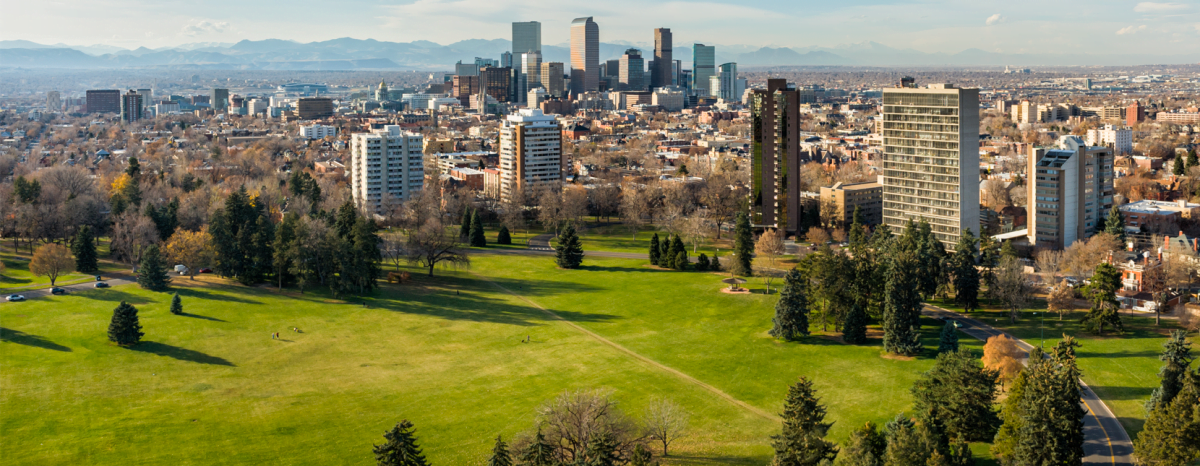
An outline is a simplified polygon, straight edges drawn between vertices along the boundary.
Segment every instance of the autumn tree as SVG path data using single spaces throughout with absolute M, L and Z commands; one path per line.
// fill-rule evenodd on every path
M 202 266 L 210 265 L 215 259 L 215 249 L 212 244 L 212 239 L 205 228 L 198 231 L 180 230 L 173 234 L 165 246 L 167 258 L 170 263 L 182 264 L 187 267 L 188 273 L 192 281 Z
M 1023 367 L 1021 361 L 1026 355 L 1017 345 L 1016 341 L 1004 334 L 989 337 L 984 347 L 983 361 L 985 369 L 996 371 L 1001 381 L 1006 382 L 1013 380 Z
M 1058 313 L 1061 321 L 1063 316 L 1075 308 L 1074 303 L 1074 291 L 1065 280 L 1054 287 L 1047 297 L 1047 307 L 1049 311 Z
M 33 274 L 39 276 L 46 276 L 50 281 L 51 286 L 54 286 L 56 281 L 60 276 L 73 270 L 76 265 L 75 261 L 70 252 L 65 246 L 53 243 L 49 243 L 38 248 L 34 254 L 29 264 L 29 271 Z

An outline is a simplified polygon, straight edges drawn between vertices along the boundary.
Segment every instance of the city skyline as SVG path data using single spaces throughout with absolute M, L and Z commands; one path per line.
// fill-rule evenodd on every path
M 9 2 L 0 40 L 27 40 L 41 44 L 106 45 L 131 49 L 138 47 L 159 48 L 192 43 L 276 39 L 310 42 L 346 37 L 404 42 L 424 40 L 445 44 L 467 39 L 510 38 L 512 21 L 539 21 L 542 25 L 542 44 L 567 44 L 571 19 L 591 15 L 600 26 L 602 42 L 653 43 L 653 28 L 671 28 L 677 44 L 705 43 L 778 47 L 829 47 L 873 41 L 930 53 L 955 53 L 971 47 L 998 53 L 1043 53 L 1048 48 L 1060 53 L 1136 53 L 1151 50 L 1183 54 L 1200 52 L 1200 6 L 1193 3 L 1117 1 L 1037 3 L 1019 0 L 1001 6 L 937 1 L 917 4 L 908 0 L 868 0 L 832 3 L 805 2 L 793 4 L 771 0 L 745 6 L 724 1 L 698 2 L 631 2 L 623 0 L 602 4 L 571 2 L 548 5 L 521 0 L 488 3 L 477 0 L 420 0 L 398 6 L 355 1 L 316 16 L 301 4 L 282 9 L 278 3 L 244 4 L 221 0 L 202 2 L 191 10 L 139 0 L 118 0 L 101 5 L 66 2 L 35 4 Z M 116 21 L 131 19 L 142 26 L 134 33 L 84 27 L 107 18 Z

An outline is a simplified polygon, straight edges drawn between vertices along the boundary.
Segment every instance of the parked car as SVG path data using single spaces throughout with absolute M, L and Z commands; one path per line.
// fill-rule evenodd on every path
M 59 287 L 55 287 L 50 290 L 53 295 L 59 295 L 66 294 L 67 290 L 63 288 Z
M 200 268 L 198 271 L 198 273 L 204 274 L 205 273 L 212 273 L 212 269 L 210 268 Z
M 109 288 L 110 286 L 106 282 L 100 281 L 101 282 L 96 282 L 94 285 L 95 288 Z
M 15 294 L 7 296 L 7 301 L 12 302 L 19 302 L 24 301 L 27 299 L 22 295 L 18 294 Z

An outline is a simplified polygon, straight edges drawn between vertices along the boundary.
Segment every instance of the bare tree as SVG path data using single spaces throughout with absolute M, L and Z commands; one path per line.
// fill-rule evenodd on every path
M 591 202 L 595 210 L 598 217 L 602 216 L 611 221 L 611 216 L 617 212 L 620 206 L 620 189 L 616 186 L 611 184 L 607 184 L 591 190 Z
M 661 443 L 663 447 L 663 456 L 668 456 L 668 448 L 670 443 L 680 437 L 687 428 L 689 416 L 682 406 L 669 399 L 663 398 L 655 398 L 650 401 L 644 421 L 645 429 L 647 436 Z
M 652 206 L 652 201 L 647 194 L 646 189 L 633 184 L 629 184 L 623 190 L 620 205 L 621 214 L 624 222 L 632 231 L 634 240 L 636 238 L 636 234 L 645 221 L 645 217 L 651 212 Z
M 1060 270 L 1063 260 L 1063 252 L 1049 249 L 1043 249 L 1038 252 L 1036 258 L 1035 267 L 1043 282 L 1047 284 L 1054 283 L 1056 277 Z
M 562 191 L 555 185 L 539 185 L 537 195 L 538 203 L 537 207 L 538 211 L 538 221 L 542 224 L 544 229 L 553 230 L 556 237 L 561 227 L 561 222 L 563 219 L 563 198 Z
M 1111 235 L 1104 233 L 1099 233 L 1088 239 L 1076 241 L 1065 250 L 1059 267 L 1076 277 L 1086 278 L 1091 276 L 1097 266 L 1107 258 L 1109 253 L 1122 248 L 1117 239 Z
M 588 199 L 587 194 L 587 190 L 582 187 L 572 186 L 563 190 L 561 208 L 561 216 L 564 220 L 578 223 L 582 221 L 583 217 L 587 215 Z
M 719 174 L 708 180 L 701 194 L 701 198 L 707 209 L 715 227 L 717 240 L 721 238 L 721 229 L 725 224 L 732 223 L 738 211 L 738 201 L 735 191 L 731 188 L 732 182 L 728 174 Z
M 806 241 L 816 246 L 827 243 L 831 238 L 828 232 L 821 228 L 814 227 L 809 229 L 805 236 Z
M 620 410 L 609 390 L 565 392 L 538 409 L 538 422 L 542 429 L 548 443 L 556 447 L 560 461 L 567 464 L 584 464 L 592 458 L 587 458 L 587 448 L 593 437 L 608 434 L 615 443 L 620 456 L 628 458 L 635 444 L 641 440 L 635 423 Z
M 1047 307 L 1049 311 L 1058 313 L 1060 320 L 1075 307 L 1074 302 L 1074 289 L 1064 280 L 1056 285 L 1047 298 Z
M 406 249 L 408 262 L 428 268 L 428 275 L 432 278 L 435 265 L 446 264 L 456 267 L 467 267 L 471 264 L 466 250 L 460 247 L 460 239 L 456 232 L 450 232 L 438 221 L 430 220 L 424 226 L 409 234 Z
M 995 270 L 995 288 L 994 295 L 1009 309 L 1010 319 L 1014 324 L 1018 319 L 1020 311 L 1025 307 L 1032 293 L 1033 289 L 1024 273 L 1024 265 L 1020 260 L 1012 257 L 1005 257 L 1000 260 L 1000 264 Z
M 1013 205 L 1011 194 L 1006 182 L 996 179 L 988 179 L 982 194 L 982 200 L 985 205 L 998 212 L 1004 208 Z
M 159 241 L 158 230 L 154 223 L 148 218 L 136 212 L 126 212 L 117 221 L 114 227 L 111 246 L 118 259 L 126 262 L 135 267 L 140 260 L 145 249 Z
M 682 223 L 682 234 L 687 237 L 693 246 L 693 255 L 697 251 L 699 243 L 708 238 L 711 232 L 709 216 L 707 209 L 698 209 L 684 219 Z

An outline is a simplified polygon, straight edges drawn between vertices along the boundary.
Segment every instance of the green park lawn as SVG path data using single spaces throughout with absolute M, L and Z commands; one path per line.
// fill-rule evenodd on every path
M 369 446 L 400 419 L 411 419 L 428 457 L 436 464 L 480 464 L 486 457 L 497 434 L 510 438 L 531 428 L 537 406 L 567 390 L 608 388 L 628 413 L 639 417 L 652 396 L 672 397 L 691 413 L 690 429 L 664 464 L 766 464 L 770 459 L 769 436 L 779 430 L 778 422 L 720 396 L 714 389 L 765 412 L 779 413 L 787 387 L 802 375 L 813 379 L 834 424 L 830 437 L 843 443 L 852 429 L 869 420 L 881 424 L 911 407 L 910 385 L 934 361 L 932 348 L 913 361 L 883 357 L 878 338 L 864 346 L 843 345 L 832 337 L 813 336 L 800 343 L 778 342 L 766 335 L 776 295 L 722 295 L 719 275 L 651 270 L 643 260 L 587 259 L 581 270 L 558 270 L 547 256 L 473 256 L 470 270 L 438 270 L 432 280 L 414 268 L 412 283 L 384 287 L 366 299 L 337 300 L 322 293 L 297 294 L 227 284 L 209 275 L 197 281 L 175 278 L 187 315 L 175 316 L 167 311 L 171 295 L 125 286 L 0 305 L 0 387 L 0 450 L 6 464 L 374 464 Z M 108 343 L 104 335 L 112 310 L 122 299 L 138 306 L 146 335 L 136 348 L 119 348 Z M 936 347 L 937 326 L 930 320 L 923 333 L 927 347 Z M 544 313 L 539 305 L 597 335 L 589 335 Z
M 9 248 L 5 248 L 4 252 L 0 252 L 0 261 L 3 261 L 5 268 L 0 274 L 0 294 L 5 294 L 41 288 L 46 288 L 50 286 L 50 281 L 47 277 L 33 275 L 29 270 L 29 263 L 32 256 L 27 251 L 23 249 L 21 254 L 13 254 Z M 94 274 L 85 274 L 74 272 L 58 277 L 55 284 L 59 286 L 94 281 Z M 99 263 L 101 275 L 116 272 L 128 272 L 128 267 L 102 260 Z
M 652 236 L 657 233 L 661 241 L 671 233 L 656 226 L 641 226 L 635 238 L 630 227 L 622 224 L 599 226 L 590 225 L 579 230 L 579 236 L 584 245 L 585 250 L 638 253 L 644 254 L 648 253 L 649 242 Z M 701 253 L 705 253 L 711 258 L 719 247 L 723 256 L 728 254 L 731 248 L 731 239 L 728 235 L 724 235 L 720 241 L 716 241 L 712 238 L 699 243 L 693 254 L 693 244 L 689 241 L 684 242 L 690 256 L 697 256 Z M 552 239 L 551 244 L 555 244 Z

